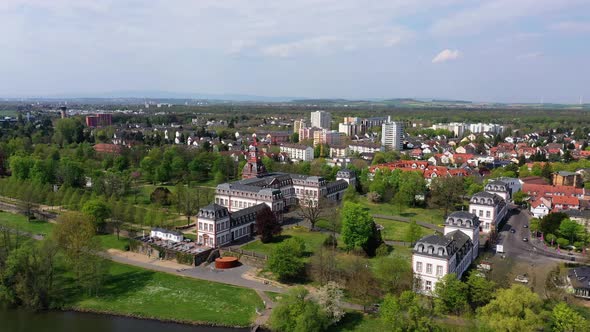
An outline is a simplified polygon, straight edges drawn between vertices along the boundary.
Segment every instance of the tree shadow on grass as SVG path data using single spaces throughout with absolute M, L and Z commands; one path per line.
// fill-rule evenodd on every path
M 354 331 L 360 325 L 362 321 L 364 316 L 362 313 L 354 311 L 355 312 L 347 312 L 340 322 L 336 324 L 329 327 L 328 330 L 330 332 L 336 332 L 345 330 L 350 331 Z
M 155 272 L 144 270 L 123 272 L 114 274 L 112 265 L 103 285 L 100 289 L 97 294 L 90 295 L 86 290 L 81 288 L 73 274 L 65 269 L 61 270 L 56 281 L 56 285 L 59 292 L 59 300 L 63 305 L 68 306 L 74 305 L 84 299 L 94 297 L 106 299 L 114 299 L 127 296 L 126 295 L 135 293 L 145 288 L 146 284 L 151 281 Z
M 292 238 L 292 236 L 290 235 L 281 234 L 281 235 L 274 236 L 271 242 L 269 243 L 280 243 L 290 238 Z

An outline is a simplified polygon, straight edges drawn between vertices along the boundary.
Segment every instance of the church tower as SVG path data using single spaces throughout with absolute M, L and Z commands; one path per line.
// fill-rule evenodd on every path
M 247 163 L 244 167 L 242 173 L 242 178 L 245 179 L 257 177 L 261 177 L 267 174 L 267 172 L 258 154 L 257 141 L 256 134 L 252 134 L 252 142 L 248 150 L 248 159 Z

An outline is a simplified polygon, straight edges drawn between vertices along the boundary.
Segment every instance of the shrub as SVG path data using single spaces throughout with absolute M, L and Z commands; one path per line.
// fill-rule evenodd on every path
M 570 241 L 564 238 L 558 238 L 556 241 L 558 245 L 562 248 L 568 246 L 570 242 L 568 242 Z
M 376 250 L 376 256 L 379 257 L 383 257 L 387 256 L 391 253 L 392 249 L 391 246 L 387 245 L 386 243 L 382 243 Z
M 333 233 L 332 235 L 331 233 L 324 241 L 323 244 L 324 247 L 337 247 L 337 240 Z

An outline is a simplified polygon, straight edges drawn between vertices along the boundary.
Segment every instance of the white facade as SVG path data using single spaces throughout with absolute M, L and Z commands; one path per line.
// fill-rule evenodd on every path
M 479 237 L 479 221 L 478 217 L 470 213 L 462 211 L 457 211 L 450 214 L 445 222 L 444 235 L 433 235 L 425 237 L 416 242 L 413 250 L 412 263 L 414 276 L 418 282 L 415 291 L 428 295 L 432 295 L 438 281 L 446 275 L 450 273 L 455 273 L 457 278 L 461 278 L 470 265 L 478 257 Z
M 477 216 L 481 223 L 480 230 L 485 233 L 488 233 L 497 229 L 498 224 L 504 219 L 507 214 L 507 206 L 505 200 L 498 195 L 486 192 L 481 192 L 474 195 L 470 200 L 469 211 Z
M 393 122 L 389 121 L 382 124 L 382 145 L 392 150 L 401 150 L 403 146 L 403 124 L 400 122 Z
M 168 230 L 160 228 L 153 228 L 150 232 L 150 236 L 152 237 L 174 242 L 182 242 L 184 238 L 182 234 L 182 233 L 176 231 Z
M 495 194 L 501 197 L 506 201 L 507 201 L 511 200 L 512 194 L 507 184 L 502 181 L 496 180 L 492 180 L 486 184 L 484 190 L 489 193 Z
M 531 202 L 531 205 L 530 210 L 534 217 L 537 218 L 541 218 L 549 214 L 551 210 L 551 202 L 550 200 L 543 197 L 535 201 Z
M 312 147 L 298 144 L 285 144 L 280 146 L 280 152 L 288 153 L 290 160 L 303 161 L 312 161 L 314 158 L 314 151 Z
M 314 127 L 330 130 L 331 128 L 331 114 L 327 112 L 323 111 L 314 111 L 316 112 L 311 112 L 311 126 Z

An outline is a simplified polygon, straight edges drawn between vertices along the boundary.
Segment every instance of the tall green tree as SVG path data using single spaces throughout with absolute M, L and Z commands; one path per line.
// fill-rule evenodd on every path
M 309 298 L 309 294 L 307 290 L 302 287 L 297 287 L 291 289 L 277 304 L 273 310 L 269 322 L 270 327 L 275 331 L 288 332 L 317 332 L 324 331 L 330 324 L 329 318 L 325 312 L 319 305 Z
M 267 261 L 267 268 L 281 280 L 286 281 L 294 279 L 300 276 L 303 271 L 304 263 L 302 260 L 303 250 L 299 241 L 295 240 L 294 238 L 290 238 L 279 244 L 273 249 Z
M 522 285 L 514 285 L 508 289 L 501 289 L 496 292 L 496 297 L 485 306 L 478 309 L 477 316 L 480 323 L 486 328 L 496 331 L 516 332 L 519 331 L 537 331 L 543 328 L 545 314 L 542 301 L 537 294 L 533 293 L 530 289 Z
M 560 332 L 569 332 L 586 331 L 590 330 L 590 323 L 580 314 L 563 302 L 559 302 L 553 309 L 551 313 L 551 320 L 553 328 L 553 331 Z
M 453 314 L 458 315 L 464 312 L 468 309 L 468 286 L 464 283 L 457 279 L 456 274 L 451 273 L 446 275 L 436 283 L 436 286 L 434 291 L 435 299 L 435 309 L 442 314 L 454 313 Z
M 479 307 L 485 305 L 490 302 L 493 298 L 496 288 L 496 284 L 492 281 L 487 280 L 485 277 L 475 272 L 469 274 L 466 283 L 468 287 L 468 295 L 469 301 L 474 308 Z
M 96 232 L 100 232 L 104 228 L 106 221 L 111 215 L 111 209 L 105 201 L 101 199 L 91 199 L 84 203 L 82 208 L 82 212 L 87 215 L 95 228 Z
M 437 177 L 431 181 L 430 204 L 435 207 L 440 208 L 444 210 L 444 215 L 447 216 L 450 209 L 453 209 L 455 205 L 461 203 L 465 194 L 462 177 Z
M 356 248 L 365 248 L 373 235 L 374 231 L 374 221 L 367 210 L 359 204 L 345 201 L 341 214 L 342 221 L 341 234 L 343 241 L 347 250 L 352 250 Z

